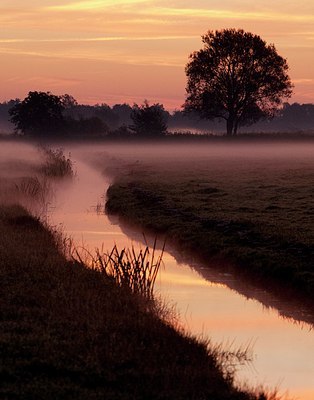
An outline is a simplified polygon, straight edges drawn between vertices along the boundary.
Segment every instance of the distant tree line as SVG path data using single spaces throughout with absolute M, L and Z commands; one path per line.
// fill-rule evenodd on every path
M 59 117 L 52 121 L 48 117 L 46 126 L 40 128 L 45 130 L 44 135 L 52 135 L 87 137 L 109 136 L 114 137 L 122 137 L 134 135 L 147 136 L 163 135 L 167 132 L 203 132 L 215 134 L 221 134 L 225 132 L 225 121 L 212 121 L 200 118 L 196 112 L 185 113 L 179 109 L 171 113 L 164 109 L 163 105 L 158 103 L 150 105 L 146 100 L 141 106 L 136 104 L 132 106 L 126 103 L 110 106 L 106 104 L 87 105 L 79 104 L 71 95 L 62 95 L 61 100 L 61 122 Z M 314 132 L 314 104 L 284 103 L 273 119 L 260 121 L 248 127 L 242 127 L 240 132 Z M 11 132 L 20 125 L 14 125 L 14 120 L 10 122 L 14 117 L 14 113 L 10 115 L 9 111 L 15 107 L 19 110 L 23 101 L 18 99 L 0 103 L 0 132 Z M 150 127 L 152 120 L 157 129 Z M 148 118 L 147 126 L 145 126 L 145 116 Z M 143 121 L 140 114 L 144 114 Z
M 58 96 L 48 92 L 33 91 L 23 100 L 16 99 L 0 104 L 0 129 L 14 131 L 18 134 L 40 138 L 87 138 L 108 136 L 117 137 L 125 136 L 152 137 L 161 136 L 167 134 L 167 121 L 170 114 L 164 109 L 163 105 L 157 103 L 150 105 L 146 99 L 142 105 L 135 104 L 131 107 L 127 104 L 117 104 L 112 107 L 106 104 L 97 104 L 93 106 L 80 104 L 69 94 Z
M 263 119 L 255 123 L 248 126 L 243 126 L 238 130 L 242 133 L 262 133 L 285 132 L 289 133 L 306 132 L 314 133 L 314 103 L 307 103 L 301 104 L 296 102 L 291 104 L 286 102 L 276 113 L 272 119 Z M 173 127 L 176 130 L 187 130 L 213 133 L 214 134 L 225 133 L 225 121 L 213 121 L 200 118 L 196 112 L 187 115 L 182 111 L 175 111 L 171 116 L 169 126 Z

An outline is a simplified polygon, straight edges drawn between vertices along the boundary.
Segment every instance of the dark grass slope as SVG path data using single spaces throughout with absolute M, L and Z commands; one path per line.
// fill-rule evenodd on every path
M 237 181 L 226 189 L 216 182 L 215 186 L 208 185 L 208 180 L 179 178 L 173 179 L 167 174 L 157 174 L 158 178 L 151 179 L 139 174 L 136 179 L 133 175 L 126 176 L 112 185 L 108 191 L 106 208 L 109 213 L 120 215 L 126 222 L 134 223 L 153 232 L 166 235 L 167 240 L 189 254 L 194 254 L 203 261 L 214 260 L 233 267 L 236 272 L 251 278 L 256 283 L 264 285 L 280 294 L 296 295 L 310 305 L 314 304 L 314 261 L 313 227 L 311 223 L 312 197 L 310 188 L 305 187 L 302 194 L 287 187 L 288 198 L 281 196 L 279 201 L 274 200 L 282 188 L 271 187 L 262 191 L 259 187 L 263 182 L 251 182 L 250 188 L 244 187 Z M 226 183 L 226 176 L 221 181 Z
M 98 272 L 65 260 L 54 235 L 22 208 L 1 206 L 0 211 L 0 321 L 1 325 L 0 334 L 0 399 L 160 399 L 216 399 L 265 399 L 264 395 L 250 395 L 234 389 L 231 382 L 223 378 L 222 373 L 213 355 L 209 355 L 206 346 L 184 336 L 165 324 L 154 313 L 145 311 L 143 300 L 116 286 L 112 280 Z

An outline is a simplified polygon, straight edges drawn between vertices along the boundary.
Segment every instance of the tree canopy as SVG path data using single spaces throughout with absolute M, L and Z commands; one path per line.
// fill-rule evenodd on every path
M 168 114 L 162 105 L 158 103 L 149 106 L 148 100 L 143 102 L 145 103 L 140 106 L 136 104 L 132 107 L 131 118 L 134 124 L 129 127 L 136 133 L 141 136 L 150 137 L 154 137 L 166 134 L 167 128 L 167 120 Z
M 285 59 L 279 56 L 273 44 L 268 45 L 258 36 L 240 29 L 225 29 L 220 31 L 210 31 L 202 37 L 204 48 L 191 54 L 190 59 L 186 67 L 187 83 L 186 91 L 187 95 L 184 107 L 186 111 L 197 111 L 201 117 L 209 119 L 222 119 L 226 120 L 228 135 L 236 135 L 239 126 L 253 123 L 264 117 L 269 118 L 273 117 L 278 107 L 282 105 L 283 101 L 292 95 L 292 86 L 288 71 L 288 66 Z
M 30 93 L 23 101 L 19 102 L 12 107 L 9 112 L 11 122 L 15 125 L 15 129 L 27 135 L 42 137 L 46 137 L 52 134 L 60 134 L 64 126 L 64 122 L 63 111 L 65 107 L 61 96 L 54 95 L 49 92 L 41 92 L 35 91 Z

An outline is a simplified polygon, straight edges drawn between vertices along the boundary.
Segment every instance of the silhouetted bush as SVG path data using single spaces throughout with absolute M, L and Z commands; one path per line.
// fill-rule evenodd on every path
M 140 106 L 136 104 L 133 106 L 131 116 L 133 123 L 130 127 L 136 134 L 145 137 L 153 137 L 162 135 L 166 134 L 167 130 L 167 125 L 168 113 L 164 109 L 163 105 L 157 103 L 150 106 L 147 100 Z

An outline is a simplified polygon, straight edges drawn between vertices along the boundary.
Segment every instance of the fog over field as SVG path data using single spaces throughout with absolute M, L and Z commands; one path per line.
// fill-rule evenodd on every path
M 238 182 L 250 189 L 251 184 L 255 185 L 261 180 L 260 190 L 268 190 L 261 185 L 282 185 L 302 187 L 307 193 L 311 194 L 311 187 L 314 180 L 314 143 L 290 142 L 254 142 L 252 143 L 202 143 L 198 144 L 194 143 L 165 144 L 149 143 L 124 145 L 118 144 L 107 144 L 101 149 L 96 145 L 91 146 L 77 147 L 76 151 L 98 168 L 102 169 L 107 175 L 118 174 L 121 168 L 132 173 L 136 171 L 158 180 L 160 176 L 159 173 L 163 173 L 163 181 L 171 178 L 208 180 L 211 185 L 222 185 L 227 189 L 228 184 L 232 185 Z
M 162 164 L 166 158 L 170 162 L 177 162 L 204 160 L 215 160 L 219 159 L 227 162 L 229 161 L 245 159 L 261 161 L 265 160 L 294 162 L 303 160 L 308 161 L 313 160 L 314 156 L 314 145 L 313 141 L 306 142 L 272 141 L 268 141 L 262 142 L 258 141 L 248 142 L 244 141 L 225 143 L 227 142 L 214 143 L 205 141 L 202 143 L 192 143 L 188 142 L 180 143 L 165 143 L 161 144 L 157 142 L 148 143 L 142 142 L 122 144 L 110 143 L 100 146 L 109 154 L 130 160 L 143 160 L 152 162 L 157 165 Z M 76 149 L 84 152 L 88 151 L 91 155 L 97 152 L 100 147 L 96 145 L 75 146 Z
M 250 143 L 246 142 L 234 143 L 162 143 L 155 142 L 149 143 L 145 142 L 127 143 L 80 144 L 70 143 L 53 144 L 53 147 L 64 149 L 65 153 L 71 153 L 75 157 L 81 158 L 98 167 L 104 169 L 108 168 L 107 172 L 112 173 L 115 168 L 119 169 L 119 165 L 127 168 L 131 171 L 143 168 L 143 172 L 149 173 L 152 167 L 160 170 L 178 174 L 185 171 L 185 166 L 190 173 L 208 172 L 211 177 L 218 180 L 219 176 L 215 178 L 214 171 L 224 171 L 236 181 L 248 178 L 248 172 L 252 169 L 263 178 L 267 176 L 270 180 L 282 171 L 281 177 L 289 182 L 289 173 L 300 178 L 299 185 L 305 178 L 304 173 L 307 178 L 314 172 L 314 141 L 304 142 L 282 142 L 272 141 L 263 143 L 258 141 Z M 0 142 L 0 177 L 3 189 L 4 179 L 20 178 L 34 172 L 42 160 L 39 147 L 26 143 Z M 312 186 L 308 186 L 309 192 Z

